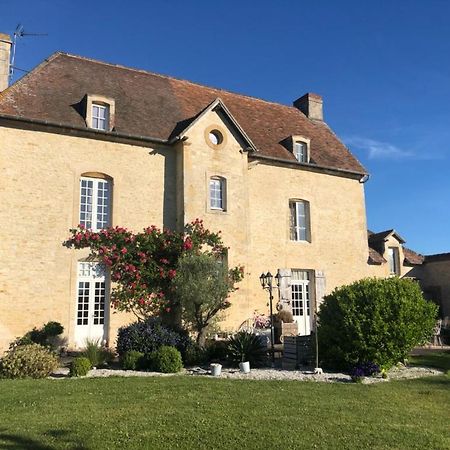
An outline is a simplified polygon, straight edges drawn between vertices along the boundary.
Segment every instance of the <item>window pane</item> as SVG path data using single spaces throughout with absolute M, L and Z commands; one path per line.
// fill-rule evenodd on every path
M 305 142 L 295 142 L 294 147 L 294 154 L 296 158 L 299 162 L 307 162 L 307 146 Z
M 110 198 L 110 183 L 107 181 L 98 181 L 97 198 L 97 221 L 96 228 L 99 229 L 105 228 L 109 226 L 109 220 Z
M 290 203 L 290 236 L 291 240 L 301 241 L 305 241 L 309 240 L 309 209 L 308 205 L 306 201 L 296 201 Z
M 92 127 L 95 129 L 103 130 L 107 130 L 108 126 L 108 112 L 109 108 L 107 106 L 99 105 L 92 105 Z
M 83 179 L 81 181 L 80 213 L 80 224 L 88 228 L 92 228 L 92 205 L 93 197 L 92 199 L 93 185 L 93 180 Z
M 80 224 L 84 225 L 87 229 L 98 230 L 110 226 L 111 194 L 111 183 L 107 180 L 82 178 L 81 181 L 80 204 Z
M 210 207 L 213 209 L 223 209 L 223 183 L 221 180 L 217 179 L 210 179 Z

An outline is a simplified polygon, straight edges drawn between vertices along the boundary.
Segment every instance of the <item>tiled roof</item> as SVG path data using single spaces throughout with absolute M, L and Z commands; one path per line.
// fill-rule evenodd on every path
M 425 263 L 443 261 L 450 261 L 450 252 L 448 253 L 443 253 L 439 254 L 427 255 L 424 257 L 425 261 Z
M 295 162 L 295 157 L 280 142 L 293 135 L 301 135 L 311 140 L 310 156 L 312 165 L 364 174 L 366 170 L 324 122 L 309 119 L 296 108 L 197 84 L 187 81 L 62 53 L 56 53 L 0 95 L 0 114 L 60 124 L 70 127 L 86 127 L 81 110 L 81 101 L 86 94 L 101 95 L 115 99 L 115 127 L 112 132 L 159 139 L 168 139 L 180 131 L 201 111 L 215 99 L 220 98 L 255 145 L 260 155 Z
M 395 232 L 396 231 L 392 229 L 377 233 L 373 233 L 372 231 L 368 230 L 368 235 L 369 255 L 368 264 L 383 264 L 387 262 L 385 258 L 382 255 L 383 248 L 381 244 L 384 240 L 388 236 L 393 233 L 399 241 L 401 243 L 406 242 Z M 424 256 L 406 247 L 402 246 L 403 250 L 404 258 L 404 264 L 409 265 L 419 265 L 423 264 L 424 260 Z
M 424 256 L 408 248 L 404 247 L 403 246 L 403 250 L 405 262 L 411 265 L 419 265 L 423 264 L 424 260 Z
M 384 257 L 383 258 L 379 252 L 374 249 L 370 247 L 369 248 L 369 257 L 368 262 L 369 264 L 373 264 L 380 265 L 387 262 Z

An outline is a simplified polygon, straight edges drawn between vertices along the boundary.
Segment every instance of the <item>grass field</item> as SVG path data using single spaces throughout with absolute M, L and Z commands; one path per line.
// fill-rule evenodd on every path
M 426 366 L 442 369 L 447 371 L 450 370 L 450 351 L 432 351 L 424 353 L 423 355 L 410 357 L 409 362 L 411 365 Z
M 177 376 L 160 378 L 61 379 L 57 380 L 0 380 L 0 449 L 102 449 L 125 448 L 172 449 L 301 449 L 305 448 L 350 449 L 450 449 L 450 377 L 433 377 L 416 380 L 365 385 L 348 383 L 334 384 L 287 381 L 244 381 Z

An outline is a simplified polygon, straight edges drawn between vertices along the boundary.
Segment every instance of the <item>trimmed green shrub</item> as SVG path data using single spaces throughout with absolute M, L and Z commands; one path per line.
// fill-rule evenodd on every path
M 370 361 L 385 369 L 405 359 L 412 348 L 427 341 L 433 334 L 437 312 L 436 304 L 424 300 L 419 284 L 411 280 L 394 277 L 386 279 L 367 278 L 336 289 L 330 295 L 326 296 L 318 314 L 319 318 L 318 336 L 320 357 L 324 366 L 347 370 L 363 361 Z
M 0 361 L 0 373 L 2 377 L 9 378 L 44 378 L 50 375 L 58 366 L 58 357 L 46 348 L 35 343 L 16 347 L 9 351 Z
M 55 343 L 56 337 L 62 334 L 65 328 L 58 322 L 50 321 L 41 328 L 34 328 L 23 336 L 17 339 L 10 344 L 9 348 L 11 350 L 18 346 L 28 345 L 33 343 L 52 348 L 57 346 Z
M 175 373 L 180 371 L 183 367 L 181 354 L 175 347 L 167 346 L 161 346 L 158 350 L 148 355 L 150 365 L 150 369 L 158 372 L 167 373 Z
M 126 352 L 122 355 L 121 360 L 121 365 L 124 370 L 138 370 L 143 369 L 145 364 L 144 361 L 144 353 L 133 350 Z
M 51 337 L 55 337 L 62 334 L 64 330 L 64 328 L 59 322 L 53 321 L 49 321 L 51 322 L 46 323 L 43 328 L 42 331 L 44 335 L 47 339 Z
M 91 362 L 88 358 L 82 356 L 78 357 L 77 357 L 71 362 L 69 375 L 72 377 L 78 377 L 87 375 L 87 374 L 92 368 Z
M 196 343 L 192 341 L 186 348 L 182 357 L 184 364 L 187 366 L 201 365 L 207 362 L 207 352 L 205 348 L 203 348 Z
M 259 336 L 254 334 L 242 331 L 231 337 L 228 343 L 228 359 L 231 363 L 236 364 L 242 362 L 249 361 L 252 367 L 256 367 L 264 365 L 267 360 L 267 348 L 262 342 Z
M 218 341 L 210 340 L 206 342 L 205 350 L 206 352 L 206 361 L 211 363 L 212 362 L 223 362 L 227 360 L 228 354 L 228 341 L 224 340 Z
M 93 368 L 94 367 L 100 367 L 106 363 L 110 363 L 114 358 L 114 354 L 111 350 L 101 346 L 98 340 L 87 340 L 85 348 L 81 355 L 88 358 Z

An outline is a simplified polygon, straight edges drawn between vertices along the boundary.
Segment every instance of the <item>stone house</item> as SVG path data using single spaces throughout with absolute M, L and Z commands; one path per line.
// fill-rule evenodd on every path
M 301 334 L 310 333 L 312 316 L 323 296 L 337 286 L 374 274 L 386 276 L 368 245 L 364 193 L 367 172 L 323 120 L 322 97 L 308 92 L 288 106 L 147 72 L 62 53 L 52 55 L 15 84 L 7 88 L 10 37 L 0 34 L 0 158 L 3 175 L 0 186 L 1 216 L 0 226 L 2 265 L 0 272 L 0 352 L 13 338 L 52 319 L 63 323 L 69 347 L 82 347 L 87 338 L 97 338 L 114 345 L 117 328 L 132 318 L 124 314 L 111 313 L 108 301 L 109 284 L 108 273 L 87 258 L 87 252 L 62 247 L 70 229 L 81 223 L 94 230 L 118 225 L 137 231 L 152 224 L 177 230 L 198 217 L 212 230 L 220 230 L 229 249 L 229 265 L 244 264 L 246 275 L 223 318 L 222 329 L 234 330 L 255 311 L 267 312 L 267 295 L 259 285 L 259 274 L 269 271 L 282 274 L 280 303 L 293 312 Z

